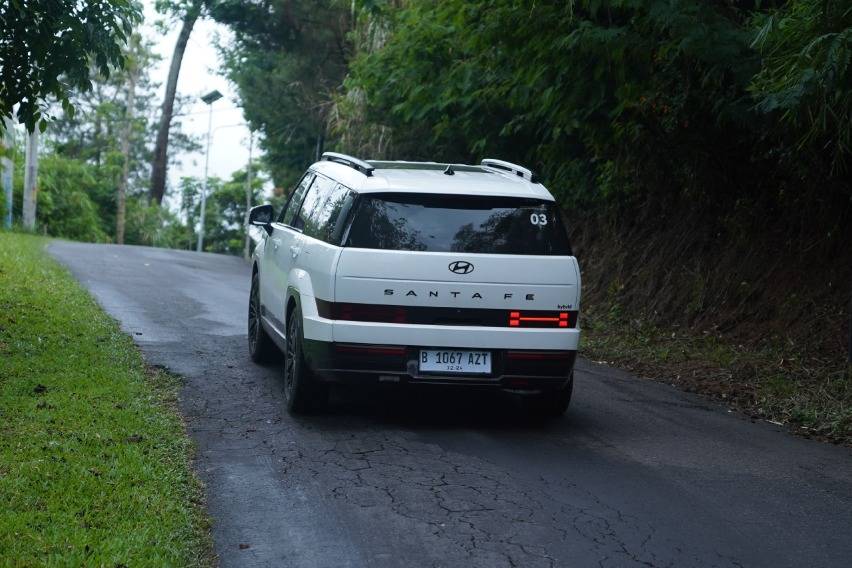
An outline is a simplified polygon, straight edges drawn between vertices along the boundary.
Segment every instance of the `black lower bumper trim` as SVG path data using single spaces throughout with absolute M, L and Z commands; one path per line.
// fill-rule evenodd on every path
M 561 388 L 570 379 L 576 357 L 576 351 L 543 351 L 492 349 L 480 348 L 492 352 L 492 372 L 487 375 L 443 374 L 420 373 L 418 363 L 420 349 L 433 348 L 428 346 L 401 346 L 333 343 L 306 339 L 304 349 L 307 362 L 318 378 L 325 382 L 352 383 L 399 383 L 461 385 L 520 390 L 547 390 Z

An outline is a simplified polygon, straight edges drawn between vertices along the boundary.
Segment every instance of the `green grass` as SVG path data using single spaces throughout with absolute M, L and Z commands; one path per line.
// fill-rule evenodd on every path
M 759 346 L 737 344 L 723 337 L 681 329 L 665 329 L 651 324 L 642 318 L 627 319 L 608 309 L 602 308 L 595 312 L 587 310 L 583 317 L 582 354 L 590 359 L 624 367 L 638 374 L 676 385 L 687 390 L 713 396 L 753 416 L 788 425 L 798 433 L 807 436 L 852 445 L 852 368 L 845 361 L 845 357 L 823 358 L 810 352 L 795 349 L 789 344 L 765 342 Z
M 146 368 L 134 344 L 71 277 L 43 251 L 48 240 L 19 234 L 0 233 L 0 504 L 0 566 L 195 566 L 212 564 L 208 521 L 203 509 L 203 491 L 190 466 L 192 447 L 175 406 L 178 381 L 166 373 Z

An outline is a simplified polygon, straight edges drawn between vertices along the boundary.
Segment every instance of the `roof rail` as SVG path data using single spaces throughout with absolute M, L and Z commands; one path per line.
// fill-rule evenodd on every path
M 343 165 L 348 166 L 370 177 L 375 168 L 367 162 L 345 154 L 333 152 L 324 152 L 321 157 L 321 161 L 329 161 L 339 163 Z
M 538 178 L 532 171 L 524 167 L 508 162 L 496 159 L 484 159 L 480 162 L 482 166 L 499 170 L 503 172 L 508 172 L 534 183 L 538 183 Z

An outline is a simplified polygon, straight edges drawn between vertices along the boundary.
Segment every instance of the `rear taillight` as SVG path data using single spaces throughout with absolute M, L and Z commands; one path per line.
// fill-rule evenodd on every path
M 408 320 L 405 307 L 399 306 L 392 306 L 365 304 L 341 303 L 334 303 L 332 306 L 332 319 L 351 321 L 398 323 L 407 323 Z
M 373 345 L 367 344 L 347 344 L 335 343 L 334 347 L 337 352 L 341 353 L 370 356 L 371 355 L 396 356 L 404 356 L 406 353 L 406 347 L 402 346 Z
M 533 313 L 518 311 L 509 311 L 508 327 L 548 327 L 567 328 L 576 326 L 576 311 L 570 312 L 543 312 L 537 311 Z

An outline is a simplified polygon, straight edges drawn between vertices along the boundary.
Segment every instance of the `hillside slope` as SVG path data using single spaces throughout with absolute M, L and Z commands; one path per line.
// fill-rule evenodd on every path
M 718 396 L 751 414 L 794 425 L 801 433 L 848 442 L 852 439 L 852 385 L 848 355 L 852 253 L 849 222 L 838 223 L 843 230 L 832 234 L 816 224 L 788 239 L 782 238 L 783 228 L 767 223 L 716 223 L 702 217 L 701 210 L 684 209 L 619 223 L 606 217 L 578 222 L 573 234 L 583 270 L 586 354 L 695 391 Z

